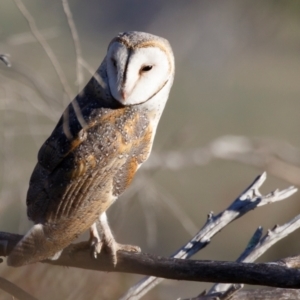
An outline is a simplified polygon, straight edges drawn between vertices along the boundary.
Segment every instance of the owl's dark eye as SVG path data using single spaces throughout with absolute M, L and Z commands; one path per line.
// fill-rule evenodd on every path
M 145 65 L 147 66 L 143 66 L 140 71 L 142 72 L 146 72 L 150 71 L 153 67 L 152 65 Z

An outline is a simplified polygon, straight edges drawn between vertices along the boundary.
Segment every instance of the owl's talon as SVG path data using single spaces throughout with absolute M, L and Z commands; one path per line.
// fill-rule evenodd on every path
M 102 249 L 103 243 L 101 241 L 94 239 L 91 243 L 91 245 L 90 245 L 93 258 L 97 259 L 98 254 L 100 254 Z
M 111 260 L 114 266 L 118 265 L 117 264 L 117 252 L 120 251 L 132 252 L 137 253 L 141 252 L 141 248 L 138 246 L 124 244 L 120 244 L 118 243 L 113 239 L 110 240 L 104 243 L 105 249 L 110 255 L 111 256 Z

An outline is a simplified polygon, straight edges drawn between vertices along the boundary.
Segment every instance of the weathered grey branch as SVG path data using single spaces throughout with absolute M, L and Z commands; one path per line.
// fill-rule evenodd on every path
M 277 190 L 266 195 L 261 195 L 259 189 L 266 179 L 266 173 L 261 174 L 263 175 L 258 176 L 250 186 L 225 210 L 216 216 L 211 213 L 209 215 L 206 223 L 193 239 L 175 253 L 172 257 L 177 258 L 185 259 L 190 257 L 207 245 L 212 237 L 228 224 L 244 215 L 258 206 L 260 206 L 285 199 L 295 193 L 298 189 L 291 187 L 282 191 Z M 131 288 L 129 290 L 120 300 L 139 299 L 164 279 L 160 278 L 150 277 L 143 279 Z
M 96 260 L 92 257 L 85 241 L 81 245 L 82 250 L 73 252 L 74 245 L 71 245 L 65 249 L 59 259 L 51 261 L 51 260 L 44 261 L 44 263 L 92 270 L 114 272 L 122 272 L 162 277 L 170 279 L 194 281 L 217 282 L 229 283 L 229 282 L 271 286 L 286 288 L 300 288 L 300 283 L 299 278 L 300 274 L 300 270 L 296 269 L 292 269 L 277 263 L 262 263 L 258 264 L 215 261 L 202 261 L 186 260 L 171 258 L 166 258 L 143 253 L 137 254 L 122 252 L 118 252 L 118 263 L 115 268 L 106 253 L 102 252 Z M 22 237 L 21 235 L 0 232 L 0 239 L 1 243 L 0 252 L 0 256 L 5 256 L 9 254 L 12 249 Z M 76 247 L 78 250 L 78 243 Z
M 267 234 L 261 238 L 262 234 L 262 229 L 263 228 L 259 227 L 254 234 L 245 250 L 237 260 L 237 262 L 253 262 L 269 249 L 273 245 L 277 242 L 285 237 L 300 227 L 300 214 L 293 219 L 282 226 L 276 225 L 272 230 L 268 230 Z M 209 291 L 206 295 L 212 295 L 216 293 L 225 292 L 232 287 L 232 285 L 222 284 L 215 284 Z M 299 257 L 294 258 L 286 258 L 285 260 L 281 260 L 282 263 L 288 264 L 293 259 L 293 264 L 287 265 L 290 267 L 299 267 Z M 297 265 L 294 264 L 297 262 Z

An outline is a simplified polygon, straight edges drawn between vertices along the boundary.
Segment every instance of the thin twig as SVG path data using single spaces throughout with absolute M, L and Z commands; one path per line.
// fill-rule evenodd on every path
M 87 61 L 82 58 L 81 57 L 80 63 L 83 68 L 92 76 L 94 75 L 95 71 L 93 67 L 89 65 Z
M 72 91 L 69 85 L 65 75 L 53 51 L 44 37 L 40 32 L 37 27 L 34 19 L 21 0 L 13 0 L 18 8 L 27 21 L 31 30 L 33 34 L 44 50 L 51 62 L 53 66 L 62 85 L 65 92 L 70 100 L 72 99 Z M 72 100 L 72 105 L 74 109 L 77 118 L 82 128 L 86 128 L 86 123 L 83 117 L 79 106 L 75 98 L 73 102 Z M 64 130 L 67 137 L 71 139 L 72 137 L 68 128 L 68 123 L 69 117 L 67 109 L 63 114 L 64 118 Z
M 80 62 L 83 60 L 82 57 L 82 52 L 78 34 L 75 23 L 74 22 L 72 13 L 69 6 L 68 0 L 62 0 L 63 9 L 66 16 L 71 33 L 74 44 L 75 51 L 76 57 L 76 84 L 78 87 L 78 92 L 80 92 L 81 86 L 83 82 L 83 77 L 82 66 Z
M 0 54 L 0 61 L 2 61 L 7 67 L 11 67 L 11 63 L 8 57 L 10 56 L 7 54 Z
M 46 40 L 37 27 L 36 23 L 34 19 L 23 3 L 22 0 L 14 0 L 15 3 L 18 8 L 24 17 L 27 21 L 29 26 L 32 33 L 36 39 L 40 44 L 50 60 L 55 70 L 64 90 L 70 100 L 72 99 L 72 91 L 69 85 L 65 75 L 53 51 Z

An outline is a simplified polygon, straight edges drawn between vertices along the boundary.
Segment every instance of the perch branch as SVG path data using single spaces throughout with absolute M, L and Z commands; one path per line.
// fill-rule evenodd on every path
M 80 268 L 91 270 L 111 272 L 121 272 L 163 277 L 168 279 L 193 281 L 218 282 L 228 283 L 229 282 L 271 286 L 286 288 L 300 288 L 299 275 L 300 277 L 300 270 L 286 267 L 276 263 L 259 263 L 261 264 L 214 261 L 205 261 L 185 260 L 172 258 L 168 258 L 142 253 L 135 254 L 124 252 L 117 252 L 118 262 L 116 267 L 113 266 L 108 254 L 102 253 L 95 259 L 91 257 L 87 241 L 80 244 L 82 250 L 74 252 L 74 244 L 68 246 L 57 260 L 47 260 L 42 262 L 54 265 Z M 0 256 L 7 256 L 16 244 L 23 236 L 15 234 L 0 232 L 0 239 L 1 243 L 0 252 Z M 78 243 L 76 247 L 78 250 Z

